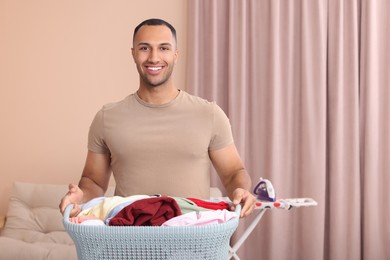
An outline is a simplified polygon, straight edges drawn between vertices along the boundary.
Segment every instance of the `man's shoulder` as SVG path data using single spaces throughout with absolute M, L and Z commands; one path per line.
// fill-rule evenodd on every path
M 107 103 L 103 105 L 101 110 L 105 112 L 112 110 L 119 109 L 120 109 L 125 106 L 127 106 L 128 102 L 133 98 L 134 94 L 130 94 L 123 99 L 122 100 L 113 102 Z
M 201 105 L 208 106 L 213 106 L 217 104 L 213 101 L 210 101 L 206 99 L 199 96 L 194 95 L 187 92 L 183 91 L 183 99 L 184 101 L 189 103 Z

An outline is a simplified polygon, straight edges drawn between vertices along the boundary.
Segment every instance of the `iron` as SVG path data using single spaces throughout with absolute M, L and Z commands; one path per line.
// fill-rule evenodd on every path
M 267 179 L 260 178 L 259 182 L 256 185 L 253 191 L 257 196 L 257 199 L 261 200 L 274 202 L 276 201 L 276 197 L 274 188 L 271 182 Z

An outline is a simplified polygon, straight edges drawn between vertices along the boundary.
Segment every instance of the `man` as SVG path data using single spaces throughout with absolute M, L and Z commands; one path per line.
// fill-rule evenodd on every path
M 71 216 L 77 214 L 80 208 L 77 204 L 85 202 L 93 198 L 103 196 L 107 189 L 112 170 L 116 183 L 115 195 L 126 196 L 137 194 L 161 194 L 170 196 L 208 198 L 210 185 L 209 166 L 211 161 L 230 197 L 233 202 L 233 208 L 240 203 L 242 204 L 241 218 L 248 215 L 254 210 L 255 198 L 249 191 L 251 187 L 251 181 L 239 156 L 233 141 L 229 120 L 224 113 L 216 104 L 188 94 L 175 86 L 172 73 L 178 58 L 176 31 L 169 23 L 159 19 L 148 19 L 134 29 L 132 55 L 138 71 L 140 80 L 138 91 L 119 102 L 105 106 L 97 113 L 90 127 L 88 142 L 88 152 L 84 169 L 78 186 L 73 184 L 69 184 L 69 192 L 61 199 L 60 208 L 62 213 L 68 204 L 76 204 Z

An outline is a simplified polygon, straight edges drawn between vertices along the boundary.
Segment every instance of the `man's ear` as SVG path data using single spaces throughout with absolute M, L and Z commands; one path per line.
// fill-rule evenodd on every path
M 174 62 L 176 65 L 179 55 L 179 50 L 177 49 L 176 48 L 175 52 L 174 56 L 175 54 L 175 58 Z
M 135 61 L 134 54 L 135 56 L 134 52 L 134 48 L 131 48 L 131 54 L 133 58 L 134 62 Z

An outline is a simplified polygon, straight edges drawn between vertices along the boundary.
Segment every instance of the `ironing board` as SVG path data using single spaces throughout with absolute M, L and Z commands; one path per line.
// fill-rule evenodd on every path
M 282 209 L 289 210 L 295 207 L 305 207 L 316 206 L 317 202 L 310 198 L 291 198 L 287 199 L 279 199 L 274 202 L 257 200 L 256 205 L 254 211 L 255 217 L 248 227 L 246 229 L 242 235 L 235 243 L 235 244 L 230 247 L 229 252 L 229 259 L 233 259 L 238 260 L 240 259 L 236 253 L 240 247 L 248 237 L 257 225 L 263 216 L 265 212 L 269 209 Z

